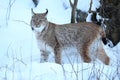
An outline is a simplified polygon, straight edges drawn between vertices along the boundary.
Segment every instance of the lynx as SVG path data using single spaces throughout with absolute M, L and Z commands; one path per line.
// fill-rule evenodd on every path
M 49 46 L 53 49 L 55 57 L 55 62 L 59 64 L 61 64 L 61 52 L 64 47 L 75 46 L 76 46 L 77 50 L 79 53 L 81 57 L 84 62 L 89 63 L 96 58 L 97 58 L 103 62 L 104 64 L 109 65 L 110 59 L 107 55 L 103 47 L 102 38 L 105 37 L 105 33 L 103 29 L 99 26 L 95 24 L 90 22 L 78 23 L 67 24 L 59 25 L 48 21 L 47 18 L 48 11 L 47 8 L 45 13 L 35 13 L 32 8 L 31 10 L 32 14 L 31 25 L 31 29 L 35 32 L 36 36 L 36 40 L 38 41 L 38 45 L 41 46 L 40 43 L 41 41 L 45 43 L 45 44 Z M 40 49 L 43 53 L 40 55 L 43 55 L 45 61 L 47 57 L 48 58 L 47 50 L 44 50 Z

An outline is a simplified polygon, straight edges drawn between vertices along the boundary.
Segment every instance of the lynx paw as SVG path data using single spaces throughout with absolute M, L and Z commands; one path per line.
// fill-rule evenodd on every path
M 42 52 L 40 58 L 40 63 L 44 62 L 48 62 L 49 52 L 44 51 L 40 51 Z

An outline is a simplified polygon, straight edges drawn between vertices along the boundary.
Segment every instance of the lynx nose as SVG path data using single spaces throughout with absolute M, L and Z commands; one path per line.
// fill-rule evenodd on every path
M 34 30 L 33 26 L 32 29 L 33 30 Z

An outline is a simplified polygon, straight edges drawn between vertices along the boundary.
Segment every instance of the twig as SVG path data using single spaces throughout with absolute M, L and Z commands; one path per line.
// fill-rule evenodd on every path
M 16 0 L 11 1 L 13 0 L 9 0 L 9 2 L 6 14 L 6 25 L 8 25 L 8 21 L 10 18 L 11 8 L 13 4 L 14 4 Z
M 91 0 L 90 4 L 89 13 L 93 13 L 94 11 L 91 10 L 92 8 L 93 1 Z
M 62 68 L 64 73 L 63 72 L 65 79 L 66 80 L 67 79 L 66 76 L 65 72 L 66 72 L 63 65 L 61 63 Z
M 75 70 L 74 67 L 74 66 L 71 61 L 69 57 L 66 53 L 65 51 L 66 57 L 67 55 L 68 61 L 69 61 L 72 68 L 76 76 L 77 79 L 78 75 Z
M 28 65 L 26 63 L 21 60 L 17 58 L 15 58 L 16 60 L 24 64 L 24 65 Z
M 31 25 L 26 22 L 21 20 L 12 20 L 14 21 L 23 23 L 29 26 Z

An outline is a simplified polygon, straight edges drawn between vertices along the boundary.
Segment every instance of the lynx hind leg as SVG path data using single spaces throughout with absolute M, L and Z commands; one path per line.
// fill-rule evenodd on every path
M 59 44 L 58 43 L 54 49 L 55 59 L 55 61 L 56 63 L 61 64 L 61 49 Z
M 82 49 L 80 51 L 79 49 L 81 57 L 84 62 L 90 63 L 91 61 L 91 59 L 89 55 L 89 45 L 90 47 L 89 43 L 85 43 L 82 47 Z M 79 48 L 80 48 L 80 47 L 79 46 Z
M 40 50 L 41 51 L 40 60 L 41 64 L 43 62 L 48 62 L 49 52 L 48 51 Z
M 110 59 L 107 55 L 103 47 L 102 41 L 99 48 L 98 46 L 97 54 L 97 58 L 103 62 L 104 64 L 109 65 L 110 61 Z

